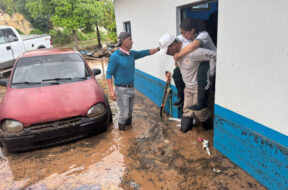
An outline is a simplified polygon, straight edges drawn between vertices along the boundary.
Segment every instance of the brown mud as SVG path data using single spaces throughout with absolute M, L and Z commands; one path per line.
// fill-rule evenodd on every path
M 110 101 L 114 121 L 106 132 L 74 142 L 59 146 L 17 154 L 7 154 L 4 148 L 0 149 L 0 190 L 13 189 L 101 189 L 106 190 L 115 189 L 121 189 L 136 190 L 140 189 L 155 190 L 167 189 L 176 190 L 189 189 L 234 190 L 265 189 L 262 185 L 230 161 L 213 147 L 213 130 L 204 131 L 200 125 L 196 125 L 193 130 L 183 134 L 176 125 L 180 122 L 167 120 L 169 116 L 165 114 L 162 120 L 159 115 L 159 108 L 143 95 L 137 92 L 134 108 L 132 126 L 125 131 L 119 131 L 117 126 L 118 116 L 118 110 L 115 102 Z M 96 61 L 90 61 L 90 66 L 106 71 L 107 59 L 100 59 Z M 209 141 L 210 157 L 202 147 L 202 143 L 196 140 L 199 136 Z M 105 75 L 100 75 L 96 78 L 108 95 L 107 86 L 104 81 Z M 0 88 L 1 95 L 5 95 L 5 88 Z

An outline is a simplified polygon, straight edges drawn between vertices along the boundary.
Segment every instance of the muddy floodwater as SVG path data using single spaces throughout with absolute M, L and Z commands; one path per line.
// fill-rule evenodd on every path
M 213 148 L 213 130 L 204 131 L 199 124 L 186 134 L 181 133 L 179 127 L 177 127 L 178 121 L 168 120 L 169 116 L 165 115 L 162 120 L 159 116 L 159 108 L 143 95 L 137 91 L 134 110 L 132 126 L 123 132 L 117 129 L 118 113 L 116 103 L 110 100 L 114 121 L 106 132 L 87 138 L 63 145 L 19 154 L 7 154 L 4 148 L 0 149 L 0 190 L 30 189 L 71 189 L 84 190 L 89 189 L 100 190 L 126 189 L 130 190 L 179 190 L 189 189 L 206 190 L 248 190 L 266 189 L 249 175 L 231 162 L 223 155 Z M 106 71 L 107 58 L 89 61 L 91 67 Z M 210 157 L 202 147 L 202 143 L 196 140 L 200 137 L 209 140 Z M 104 79 L 106 75 L 100 75 L 96 78 L 108 95 L 108 90 Z M 0 102 L 5 92 L 5 88 L 0 87 Z

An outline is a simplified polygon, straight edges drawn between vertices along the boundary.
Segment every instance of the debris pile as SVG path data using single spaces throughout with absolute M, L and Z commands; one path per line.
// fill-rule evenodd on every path
M 85 59 L 90 60 L 106 57 L 108 58 L 113 52 L 117 50 L 117 48 L 113 48 L 109 47 L 108 48 L 104 47 L 106 48 L 98 49 L 97 48 L 96 52 L 82 51 L 80 51 L 80 52 Z

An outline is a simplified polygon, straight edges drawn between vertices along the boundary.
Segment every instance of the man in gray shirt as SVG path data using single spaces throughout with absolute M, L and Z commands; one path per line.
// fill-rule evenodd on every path
M 189 110 L 188 107 L 193 105 L 197 102 L 198 96 L 197 98 L 198 91 L 197 76 L 198 68 L 202 61 L 209 61 L 210 67 L 208 73 L 209 77 L 213 77 L 215 73 L 216 63 L 216 52 L 207 49 L 199 48 L 194 51 L 188 54 L 181 59 L 178 63 L 179 68 L 180 68 L 185 85 L 184 96 L 184 100 L 183 113 L 181 121 L 181 131 L 186 132 L 192 128 L 193 122 L 193 118 L 200 120 L 204 128 L 210 128 L 212 124 L 211 116 L 207 108 L 202 109 L 198 111 Z M 177 53 L 183 48 L 189 44 L 189 43 L 182 42 L 175 37 L 174 35 L 170 34 L 164 34 L 159 41 L 161 52 L 159 53 L 170 55 L 172 56 Z

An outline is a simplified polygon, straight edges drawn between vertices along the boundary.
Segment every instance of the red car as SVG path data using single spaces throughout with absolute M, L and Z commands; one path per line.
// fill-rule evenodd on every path
M 8 152 L 19 152 L 63 143 L 94 134 L 98 132 L 106 130 L 112 120 L 112 116 L 110 107 L 104 92 L 95 79 L 95 75 L 100 74 L 101 70 L 97 69 L 91 70 L 79 52 L 72 49 L 67 49 L 58 48 L 54 49 L 43 49 L 26 52 L 17 60 L 11 74 L 10 79 L 0 79 L 0 86 L 6 86 L 6 93 L 0 105 L 0 140 Z

